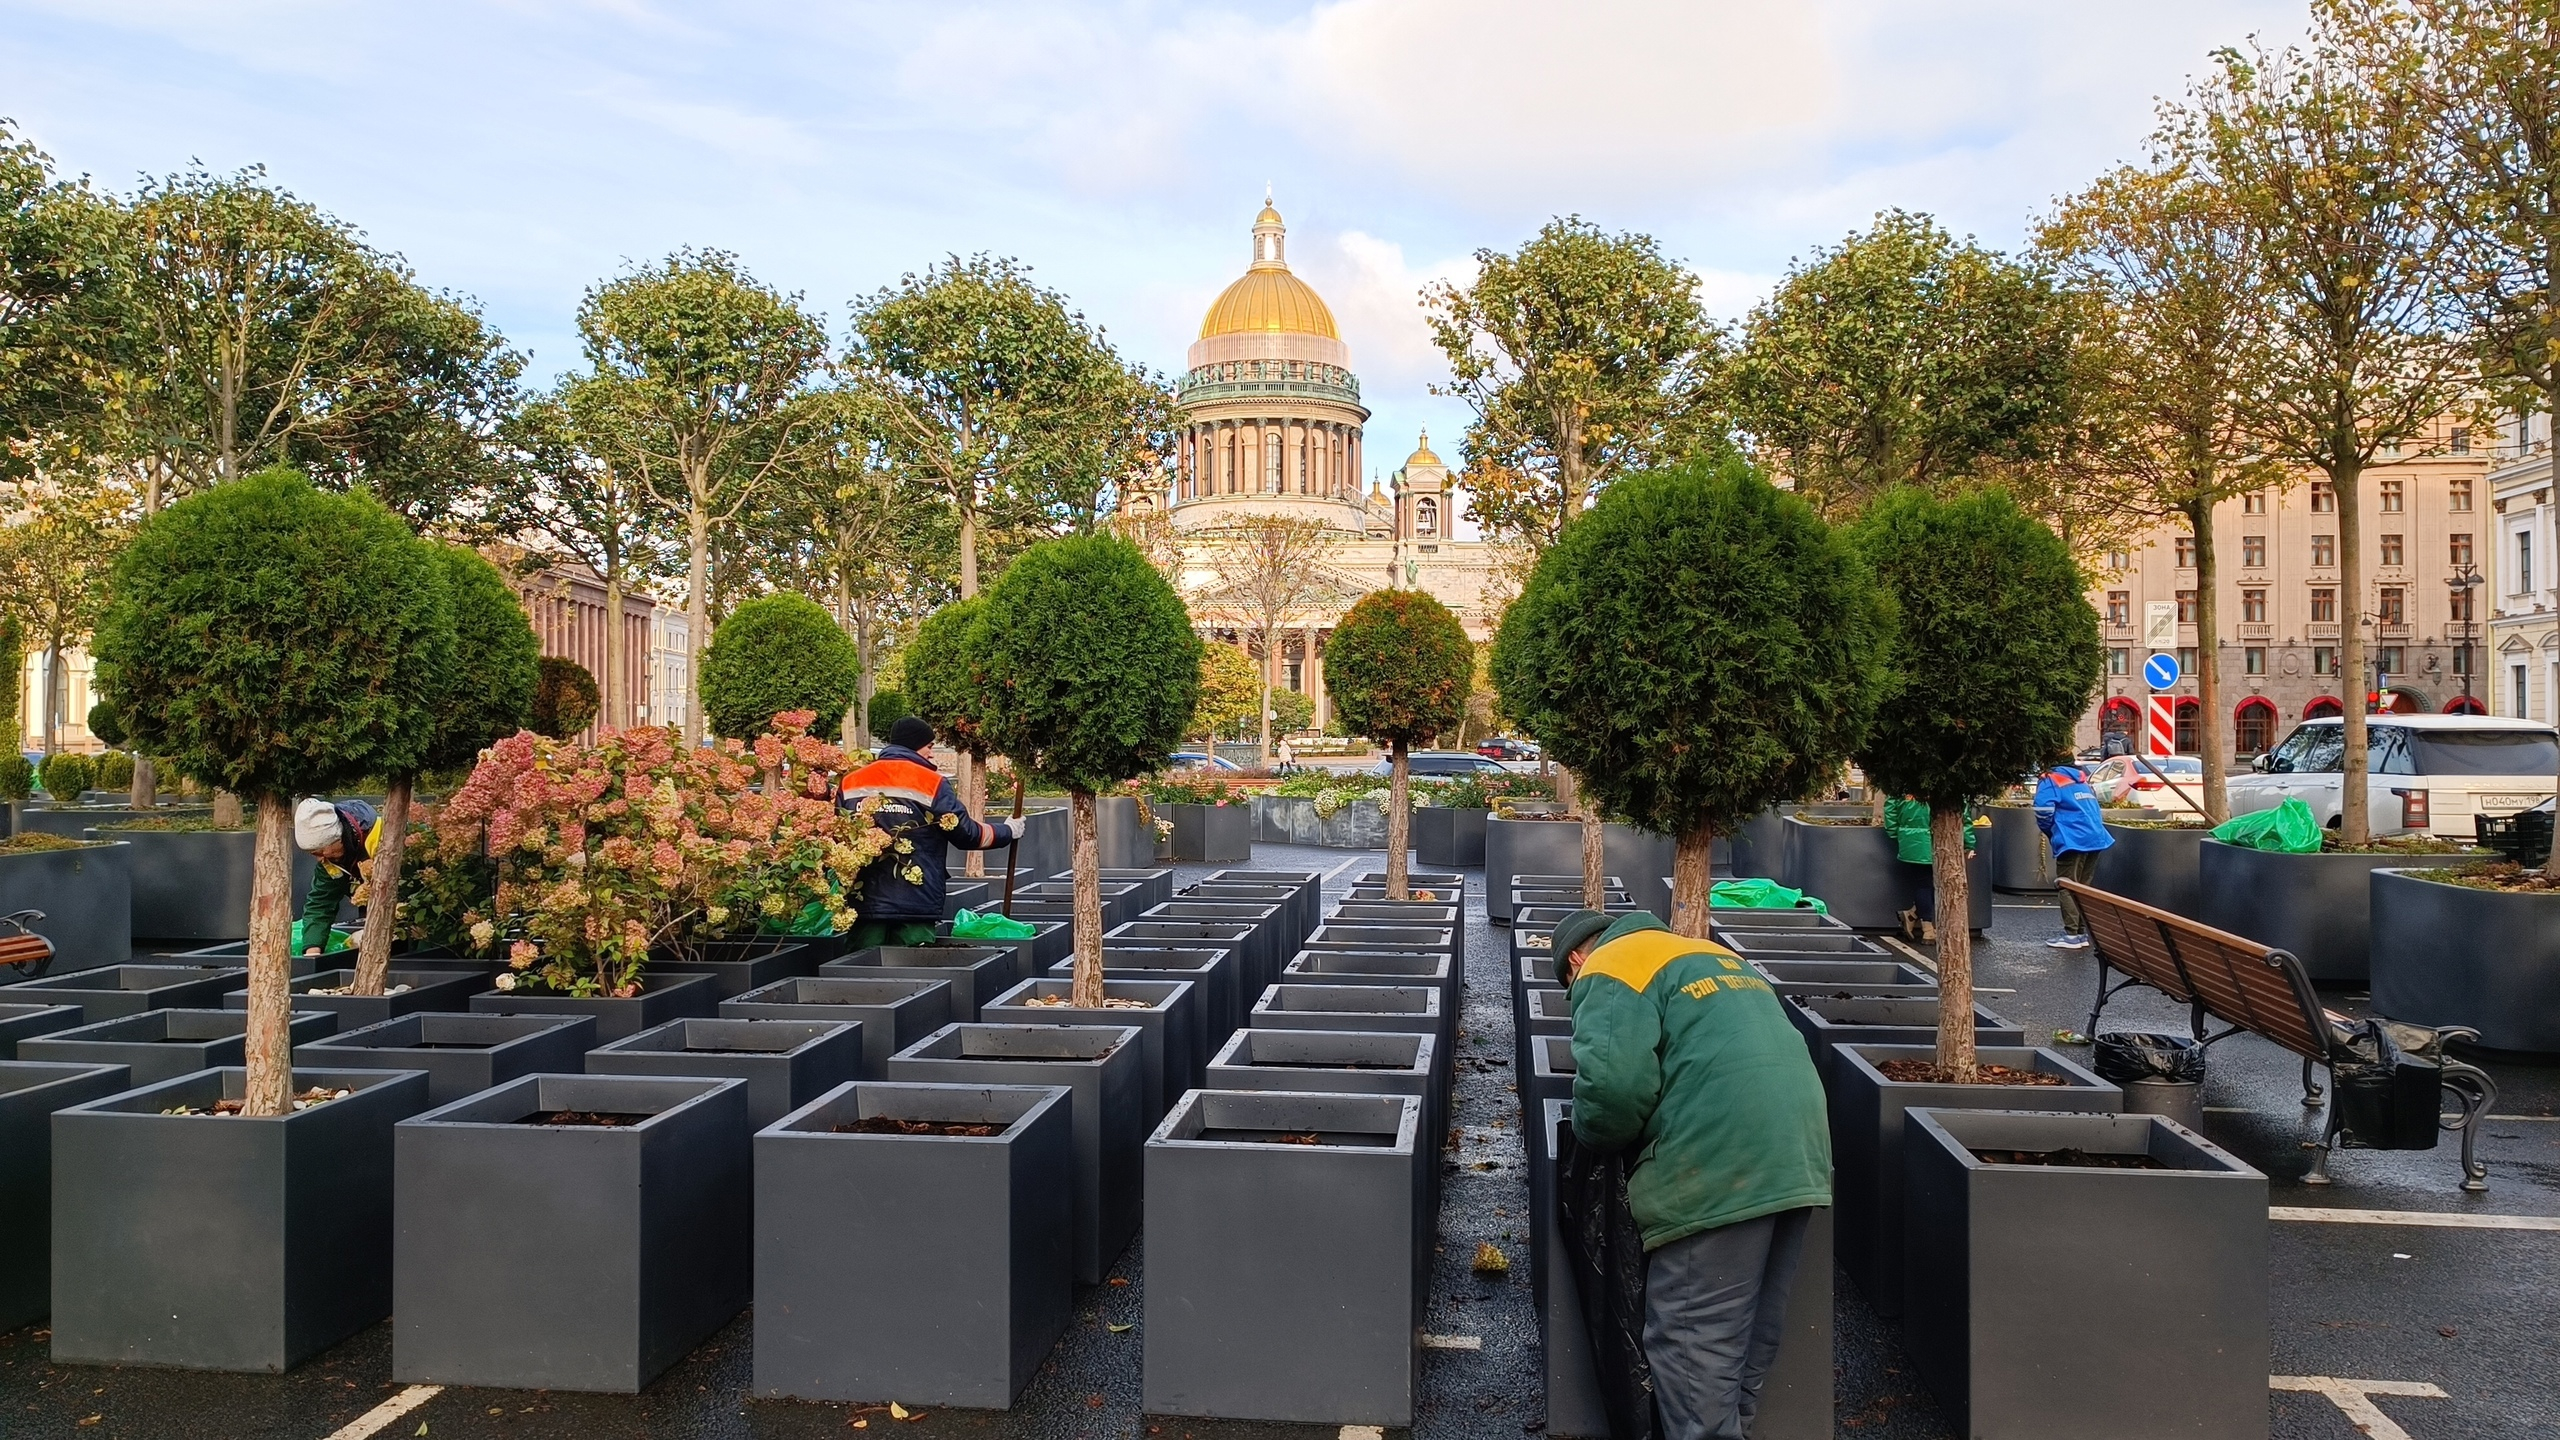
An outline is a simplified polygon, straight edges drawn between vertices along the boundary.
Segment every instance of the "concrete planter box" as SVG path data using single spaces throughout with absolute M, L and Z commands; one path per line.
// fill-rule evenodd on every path
M 401 1015 L 426 1011 L 453 1012 L 467 1010 L 471 996 L 488 988 L 487 979 L 477 974 L 395 968 L 388 972 L 386 987 L 408 986 L 406 993 L 371 996 L 311 994 L 311 990 L 351 986 L 356 972 L 351 968 L 293 978 L 289 985 L 294 1010 L 336 1014 L 342 1029 L 369 1025 Z M 236 989 L 224 995 L 224 1008 L 245 1011 L 248 1002 L 245 990 Z
M 1321 922 L 1324 876 L 1323 872 L 1249 868 L 1234 868 L 1214 872 L 1188 892 L 1203 898 L 1229 898 L 1254 899 L 1260 896 L 1211 888 L 1228 886 L 1283 887 L 1291 891 L 1298 928 L 1296 935 L 1301 938 Z
M 1006 1409 L 1035 1374 L 1071 1317 L 1073 1139 L 1068 1092 L 1056 1087 L 867 1084 L 848 1085 L 758 1134 L 754 1141 L 756 1227 L 754 1394 L 769 1397 Z M 839 1133 L 836 1127 L 875 1117 L 993 1125 L 987 1136 Z
M 1280 983 L 1285 986 L 1338 986 L 1403 987 L 1426 985 L 1440 992 L 1441 1037 L 1444 1047 L 1454 1043 L 1456 1019 L 1462 996 L 1463 978 L 1448 955 L 1429 952 L 1368 952 L 1308 950 L 1302 952 L 1282 970 Z
M 1143 814 L 1138 800 L 1131 796 L 1098 796 L 1095 801 L 1098 845 L 1103 868 L 1146 869 L 1151 867 L 1157 851 L 1157 833 Z M 1061 862 L 1060 868 L 1073 864 L 1071 854 Z
M 1318 816 L 1313 798 L 1263 794 L 1253 796 L 1249 802 L 1253 818 L 1253 837 L 1257 842 L 1356 850 L 1383 850 L 1386 843 L 1387 825 L 1382 801 L 1374 799 L 1353 800 L 1328 816 Z
M 1120 957 L 1151 949 L 1221 957 L 1206 966 L 1203 1002 L 1204 1031 L 1215 1029 L 1211 1048 L 1241 1022 L 1244 996 L 1248 991 L 1250 962 L 1263 942 L 1260 929 L 1246 921 L 1143 919 L 1110 928 L 1102 939 L 1107 962 L 1116 963 Z
M 1787 873 L 1785 815 L 1777 808 L 1760 813 L 1745 823 L 1728 841 L 1729 866 L 1733 875 L 1745 878 L 1781 878 Z
M 1458 953 L 1455 928 L 1418 925 L 1388 924 L 1353 924 L 1332 920 L 1318 927 L 1301 946 L 1301 952 L 1326 950 L 1371 952 L 1401 950 L 1442 954 L 1454 958 Z
M 84 1022 L 81 1006 L 38 1003 L 0 1003 L 0 1060 L 17 1059 L 17 1046 L 21 1040 L 52 1034 L 77 1027 Z
M 128 1067 L 134 1086 L 153 1085 L 214 1067 L 244 1065 L 246 1017 L 243 1011 L 200 1009 L 156 1009 L 21 1041 L 20 1059 Z M 341 1027 L 335 1014 L 295 1012 L 288 1018 L 290 1043 L 298 1045 L 331 1036 Z
M 1904 1147 L 1906 1223 L 1905 1348 L 1957 1433 L 1999 1440 L 2065 1435 L 2100 1440 L 2176 1435 L 2222 1440 L 2261 1440 L 2267 1433 L 2265 1386 L 2270 1364 L 2266 1177 L 2200 1137 L 2156 1116 L 2022 1113 L 1919 1109 L 1909 1115 Z M 1984 1163 L 1975 1150 L 2051 1151 L 2065 1146 L 2093 1153 L 2147 1155 L 2170 1168 L 2154 1170 Z
M 2200 848 L 2211 832 L 2203 825 L 2156 828 L 2109 824 L 2106 829 L 2116 843 L 2100 852 L 2091 878 L 2094 886 L 2191 919 L 2200 917 Z
M 1003 896 L 1001 874 L 992 880 L 947 879 L 942 919 L 946 921 L 953 919 L 962 908 L 980 911 L 995 908 Z M 1000 862 L 1003 852 L 995 852 Z
M 1147 1131 L 1143 1038 L 1138 1026 L 951 1025 L 891 1058 L 891 1081 L 968 1086 L 1061 1086 L 1070 1091 L 1073 1150 L 1073 1269 L 1078 1283 L 1099 1285 L 1136 1233 L 1140 1216 L 1142 1147 Z
M 1249 805 L 1168 804 L 1159 808 L 1172 825 L 1172 856 L 1176 861 L 1198 863 L 1222 863 L 1250 859 L 1254 832 L 1253 814 Z
M 428 1103 L 440 1106 L 532 1073 L 578 1073 L 585 1053 L 596 1043 L 594 1017 L 425 1013 L 402 1016 L 331 1036 L 298 1049 L 297 1056 L 309 1064 L 323 1068 L 418 1071 L 428 1075 Z
M 131 1088 L 128 1071 L 122 1066 L 0 1060 L 0 1214 L 9 1218 L 0 1228 L 0 1334 L 42 1320 L 50 1310 L 52 1167 L 51 1117 L 57 1110 L 110 1096 Z
M 118 841 L 129 846 L 131 935 L 155 940 L 213 941 L 245 938 L 253 883 L 254 831 L 170 831 L 101 829 L 94 826 L 84 833 L 91 840 Z M 306 894 L 317 867 L 314 858 L 296 847 L 291 853 L 291 895 Z
M 1827 913 L 1807 908 L 1767 909 L 1721 906 L 1711 907 L 1710 925 L 1713 932 L 1811 931 L 1833 933 L 1848 932 L 1849 927 Z
M 1272 980 L 1285 953 L 1280 947 L 1289 928 L 1285 907 L 1280 904 L 1191 899 L 1187 897 L 1149 908 L 1140 918 L 1140 922 L 1209 923 L 1244 926 L 1251 930 L 1240 957 L 1238 1004 Z
M 243 969 L 247 963 L 248 942 L 244 939 L 151 956 L 147 963 L 192 966 L 201 969 Z M 322 956 L 297 952 L 288 956 L 290 974 L 297 979 L 318 973 Z M 395 946 L 394 957 L 408 967 L 463 970 L 465 963 L 413 959 Z M 490 976 L 507 967 L 502 961 L 467 962 L 471 972 Z M 328 952 L 331 963 L 352 965 L 356 956 L 351 948 Z
M 1842 1044 L 1934 1045 L 1939 1019 L 1938 997 L 1855 997 L 1844 1000 L 1824 996 L 1782 998 L 1781 1004 L 1806 1041 L 1816 1067 L 1828 1086 L 1836 1057 L 1834 1047 Z M 2026 1046 L 2023 1028 L 2006 1021 L 1977 1002 L 1973 1008 L 1977 1046 L 2017 1048 Z
M 151 818 L 183 818 L 210 817 L 210 804 L 165 806 L 146 811 L 119 804 L 67 806 L 29 803 L 18 807 L 17 833 L 47 833 L 70 839 L 81 839 L 89 829 Z
M 398 1127 L 393 1375 L 400 1382 L 634 1394 L 746 1307 L 751 1297 L 752 1186 L 746 1081 L 544 1074 L 529 1076 L 416 1116 Z M 530 1116 L 564 1110 L 646 1115 L 637 1123 L 611 1128 L 517 1123 Z
M 1421 1101 L 1405 1097 L 1204 1091 L 1189 1094 L 1148 1140 L 1146 1160 L 1147 1257 L 1143 1402 L 1147 1413 L 1322 1424 L 1411 1425 L 1417 1406 L 1419 1326 L 1424 1308 L 1414 1252 L 1433 1243 L 1417 1172 Z M 1273 1143 L 1280 1136 L 1313 1133 L 1319 1144 Z
M 1019 953 L 1013 946 L 956 943 L 921 947 L 879 947 L 858 951 L 820 965 L 819 977 L 852 978 L 917 978 L 943 981 L 950 986 L 949 1005 L 951 1022 L 975 1021 L 981 1005 L 1017 982 Z
M 1191 1085 L 1196 1075 L 1194 1056 L 1201 1052 L 1191 1026 L 1196 992 L 1189 982 L 1127 978 L 1105 974 L 1105 1001 L 1137 1000 L 1144 1008 L 1116 1005 L 1084 1010 L 1064 1003 L 1071 991 L 1071 979 L 1035 978 L 1013 988 L 982 1011 L 984 1023 L 1018 1025 L 1128 1026 L 1140 1027 L 1146 1102 L 1144 1117 L 1151 1122 Z
M 1189 991 L 1173 1001 L 1169 1029 L 1187 1037 L 1190 1049 L 1181 1077 L 1166 1076 L 1167 1099 L 1196 1084 L 1210 1054 L 1232 1029 L 1213 1013 L 1215 986 L 1232 985 L 1235 962 L 1232 952 L 1221 950 L 1164 950 L 1114 947 L 1103 952 L 1103 972 L 1106 980 L 1166 981 L 1188 985 Z M 1072 960 L 1053 965 L 1047 979 L 1064 982 L 1073 980 Z
M 245 1069 L 204 1070 L 60 1111 L 53 1118 L 53 1290 L 51 1356 L 56 1363 L 163 1365 L 216 1370 L 281 1372 L 383 1319 L 393 1303 L 393 1139 L 395 1124 L 427 1107 L 427 1081 L 423 1074 L 296 1068 L 290 1081 L 297 1092 L 316 1086 L 351 1089 L 349 1096 L 275 1118 L 161 1114 L 179 1104 L 206 1107 L 244 1093 Z
M 1482 867 L 1486 860 L 1486 832 L 1491 810 L 1434 806 L 1414 811 L 1413 824 L 1416 852 L 1422 864 L 1458 869 Z
M 719 1018 L 843 1022 L 859 1023 L 862 1055 L 861 1079 L 884 1079 L 889 1056 L 954 1020 L 950 983 L 923 976 L 886 975 L 875 977 L 822 976 L 787 979 L 720 1003 Z
M 90 1023 L 160 1008 L 209 1008 L 219 1006 L 223 995 L 247 986 L 245 969 L 214 969 L 185 965 L 146 965 L 118 964 L 17 983 L 0 989 L 0 998 L 9 1002 L 80 1006 Z
M 1239 1030 L 1213 1058 L 1204 1081 L 1204 1089 L 1411 1096 L 1423 1104 L 1416 1155 L 1430 1213 L 1436 1214 L 1439 1150 L 1433 1139 L 1445 1134 L 1446 1103 L 1440 1081 L 1449 1061 L 1436 1036 L 1417 1032 L 1319 1031 L 1293 1029 Z M 1417 1259 L 1429 1255 L 1429 1246 L 1417 1247 Z
M 1939 993 L 1935 978 L 1917 967 L 1894 960 L 1753 959 L 1750 965 L 1782 996 L 1826 997 L 1933 998 Z
M 654 975 L 709 975 L 714 981 L 714 1002 L 732 998 L 783 979 L 815 973 L 822 959 L 812 947 L 790 940 L 712 940 L 683 951 L 653 951 L 646 971 Z
M 1992 806 L 1986 809 L 1992 824 L 1980 847 L 1988 853 L 1994 889 L 2013 893 L 2050 893 L 2058 887 L 2052 849 L 2038 827 L 2032 807 Z
M 1018 846 L 1017 875 L 1024 877 L 1054 874 L 1072 864 L 1072 817 L 1062 802 L 1054 806 L 1028 810 L 1023 820 L 1024 835 Z M 1002 892 L 1001 872 L 1007 861 L 1001 851 L 986 852 L 996 873 L 989 898 L 992 905 Z
M 1893 1059 L 1935 1060 L 1934 1045 L 1854 1044 L 1836 1053 L 1836 1074 L 1829 1080 L 1829 1105 L 1834 1153 L 1839 1260 L 1881 1315 L 1898 1315 L 1903 1301 L 1905 1238 L 1904 1156 L 1906 1111 L 1917 1108 L 2115 1114 L 2123 1108 L 2123 1092 L 2051 1048 L 1982 1047 L 1979 1061 L 2065 1076 L 2065 1086 L 1960 1085 L 1886 1080 L 1878 1066 Z
M 1116 882 L 1105 880 L 1098 883 L 1103 920 L 1106 927 L 1119 925 L 1134 920 L 1148 904 L 1144 897 L 1145 886 L 1132 882 Z M 1015 893 L 1018 913 L 1024 904 L 1047 907 L 1059 912 L 1061 918 L 1072 924 L 1073 885 L 1071 880 L 1050 880 L 1018 883 Z
M 2500 1050 L 2560 1053 L 2560 893 L 2503 893 L 2432 881 L 2404 870 L 2376 869 L 2370 876 L 2372 929 L 2371 998 L 2373 1012 L 2407 1022 L 2435 1026 L 2471 1026 L 2480 1032 L 2479 1044 Z
M 1830 914 L 1856 930 L 1898 929 L 1900 912 L 1915 905 L 1922 892 L 1934 883 L 1931 867 L 1901 863 L 1892 842 L 1879 825 L 1812 825 L 1791 816 L 1784 822 L 1789 869 L 1777 879 L 1826 903 Z M 1968 866 L 1970 928 L 1980 932 L 1990 926 L 1993 889 L 1990 857 L 1977 849 Z
M 43 913 L 44 919 L 29 921 L 29 928 L 53 941 L 57 953 L 49 966 L 57 974 L 125 963 L 132 955 L 130 848 L 119 842 L 62 850 L 0 855 L 0 916 L 32 909 Z
M 1435 987 L 1314 984 L 1276 984 L 1267 988 L 1248 1013 L 1249 1029 L 1365 1030 L 1446 1035 L 1450 1028 L 1442 991 Z
M 1581 872 L 1581 841 L 1579 820 L 1508 818 L 1495 815 L 1486 822 L 1485 881 L 1489 915 L 1497 925 L 1510 923 L 1514 877 L 1525 874 L 1563 877 L 1577 886 Z M 1633 905 L 1660 915 L 1668 912 L 1668 891 L 1662 879 L 1672 872 L 1673 841 L 1614 822 L 1604 827 L 1604 873 L 1621 878 Z
M 1275 952 L 1293 952 L 1298 942 L 1320 922 L 1317 902 L 1309 900 L 1307 892 L 1294 885 L 1224 883 L 1211 881 L 1196 884 L 1177 894 L 1174 903 L 1235 904 L 1276 907 L 1280 913 L 1269 923 Z
M 2370 978 L 2372 872 L 2381 869 L 2431 868 L 2475 863 L 2485 857 L 2479 852 L 2438 855 L 2347 854 L 2284 854 L 2228 845 L 2208 838 L 2200 845 L 2198 919 L 2202 923 L 2296 955 L 2313 981 L 2365 984 Z
M 630 997 L 583 997 L 490 989 L 472 995 L 470 1009 L 474 1014 L 589 1015 L 596 1021 L 598 1043 L 610 1042 L 678 1018 L 707 1018 L 713 1015 L 718 979 L 706 974 L 643 973 L 639 981 L 640 994 Z
M 1776 931 L 1728 930 L 1717 938 L 1744 959 L 1780 958 L 1797 959 L 1888 959 L 1895 953 L 1873 940 L 1850 930 L 1800 929 Z
M 1021 918 L 1034 926 L 1035 934 L 1019 941 L 962 939 L 952 936 L 948 922 L 936 927 L 936 943 L 987 946 L 1009 946 L 1015 950 L 1014 973 L 1019 978 L 1040 973 L 1057 960 L 1071 953 L 1073 940 L 1070 927 L 1063 922 L 1031 919 L 1026 916 Z
M 732 1078 L 747 1081 L 748 1123 L 752 1129 L 768 1125 L 844 1083 L 859 1078 L 863 1059 L 863 1029 L 858 1023 L 759 1019 L 682 1019 L 591 1049 L 583 1059 L 589 1075 L 687 1076 Z

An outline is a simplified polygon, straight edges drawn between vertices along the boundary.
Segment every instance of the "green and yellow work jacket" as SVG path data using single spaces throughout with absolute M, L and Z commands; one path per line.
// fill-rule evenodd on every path
M 1575 1065 L 1573 1120 L 1577 1140 L 1606 1151 L 1641 1144 L 1629 1181 L 1629 1203 L 1648 1251 L 1702 1231 L 1790 1209 L 1830 1205 L 1831 1156 L 1824 1094 L 1804 1041 L 1786 1017 L 1773 990 L 1730 951 L 1711 942 L 1674 935 L 1648 913 L 1620 917 L 1598 940 L 1570 988 Z
M 344 801 L 334 805 L 340 824 L 343 849 L 341 862 L 317 861 L 313 879 L 300 916 L 292 928 L 290 953 L 298 955 L 308 949 L 328 946 L 330 932 L 343 903 L 354 897 L 365 868 L 379 847 L 383 822 L 371 806 L 359 801 Z

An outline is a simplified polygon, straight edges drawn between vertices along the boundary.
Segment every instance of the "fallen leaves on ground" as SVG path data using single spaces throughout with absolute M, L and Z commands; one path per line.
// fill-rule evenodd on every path
M 1511 1267 L 1508 1258 L 1503 1249 L 1488 1241 L 1478 1243 L 1472 1265 L 1473 1272 L 1482 1275 L 1506 1275 Z

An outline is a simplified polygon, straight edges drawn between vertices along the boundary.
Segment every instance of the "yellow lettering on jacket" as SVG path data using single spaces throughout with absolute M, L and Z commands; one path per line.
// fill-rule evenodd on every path
M 1693 999 L 1702 999 L 1717 990 L 1716 977 L 1703 977 L 1681 987 L 1681 992 Z
M 1577 977 L 1606 976 L 1641 994 L 1664 966 L 1684 956 L 1703 955 L 1730 962 L 1734 953 L 1708 941 L 1678 935 L 1662 930 L 1637 930 L 1593 949 Z

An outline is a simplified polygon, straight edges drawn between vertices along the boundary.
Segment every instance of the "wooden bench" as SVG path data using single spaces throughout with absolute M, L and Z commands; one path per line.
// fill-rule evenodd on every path
M 46 918 L 44 912 L 28 909 L 0 918 L 0 948 L 0 964 L 5 964 L 25 978 L 39 977 L 46 971 L 56 953 L 54 943 L 46 936 L 33 932 L 28 926 Z
M 2106 1001 L 2129 986 L 2143 985 L 2190 1007 L 2192 1033 L 2202 1047 L 2243 1032 L 2256 1035 L 2302 1057 L 2305 1107 L 2320 1107 L 2325 1096 L 2314 1069 L 2335 1066 L 2367 1059 L 2351 1046 L 2358 1032 L 2353 1020 L 2326 1009 L 2296 956 L 2067 878 L 2059 883 L 2082 906 L 2097 959 L 2097 995 L 2084 1031 L 2094 1037 Z M 2486 1072 L 2450 1057 L 2448 1042 L 2478 1037 L 2474 1028 L 2398 1025 L 2419 1042 L 2403 1047 L 2439 1066 L 2439 1095 L 2450 1092 L 2456 1110 L 2438 1116 L 2439 1129 L 2461 1134 L 2462 1190 L 2485 1191 L 2485 1166 L 2476 1160 L 2476 1123 L 2495 1104 L 2496 1086 Z M 2341 1108 L 2332 1102 L 2306 1185 L 2332 1183 L 2326 1166 L 2341 1138 Z M 2207 1020 L 2220 1020 L 2226 1028 L 2212 1033 Z M 2126 978 L 2110 984 L 2111 969 Z

